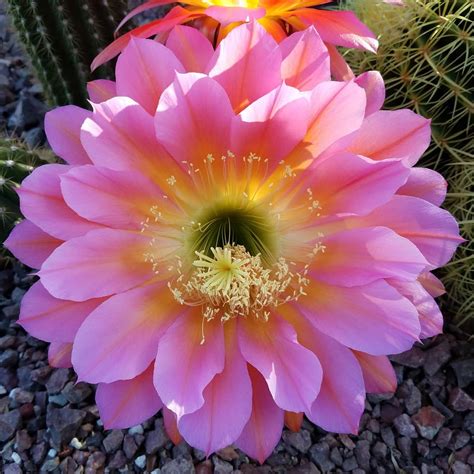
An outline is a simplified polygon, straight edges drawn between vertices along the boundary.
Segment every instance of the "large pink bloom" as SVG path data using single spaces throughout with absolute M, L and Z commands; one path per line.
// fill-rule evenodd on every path
M 126 427 L 141 422 L 163 407 L 166 426 L 175 440 L 179 433 L 192 445 L 210 453 L 232 443 L 262 462 L 277 444 L 285 418 L 296 429 L 302 413 L 328 431 L 356 433 L 366 393 L 395 390 L 395 376 L 386 355 L 406 351 L 415 341 L 441 332 L 443 319 L 433 298 L 442 292 L 442 285 L 428 272 L 446 263 L 461 240 L 453 217 L 440 208 L 447 184 L 435 171 L 412 168 L 431 140 L 429 121 L 407 110 L 381 111 L 384 93 L 380 75 L 371 72 L 351 82 L 330 82 L 328 52 L 314 28 L 291 36 L 279 44 L 257 24 L 246 24 L 233 30 L 215 51 L 198 30 L 180 26 L 171 33 L 166 47 L 150 40 L 134 39 L 117 60 L 116 83 L 101 81 L 90 84 L 93 112 L 70 106 L 51 111 L 46 118 L 46 130 L 52 147 L 68 164 L 42 166 L 23 182 L 19 193 L 25 218 L 5 243 L 23 262 L 38 269 L 40 278 L 23 299 L 20 322 L 32 335 L 51 342 L 51 363 L 65 367 L 71 362 L 80 380 L 98 384 L 97 401 L 106 428 Z

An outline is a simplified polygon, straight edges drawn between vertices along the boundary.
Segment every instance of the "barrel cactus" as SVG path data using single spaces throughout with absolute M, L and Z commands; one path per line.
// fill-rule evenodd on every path
M 377 55 L 366 55 L 354 50 L 347 51 L 345 57 L 356 74 L 376 68 L 383 74 L 387 89 L 386 108 L 395 109 L 409 107 L 421 114 L 432 119 L 433 141 L 422 162 L 424 166 L 431 167 L 444 175 L 449 183 L 448 195 L 445 205 L 457 218 L 461 225 L 463 237 L 469 242 L 459 248 L 456 259 L 448 265 L 441 275 L 447 289 L 447 294 L 444 298 L 444 309 L 462 326 L 472 328 L 474 324 L 474 233 L 473 229 L 474 143 L 472 139 L 473 87 L 472 79 L 474 62 L 472 52 L 473 25 L 469 16 L 472 12 L 472 3 L 467 0 L 404 0 L 404 7 L 397 7 L 375 0 L 347 0 L 343 7 L 352 9 L 378 36 L 380 46 Z
M 63 105 L 72 103 L 83 106 L 87 105 L 87 96 L 85 85 L 90 76 L 90 65 L 95 56 L 108 44 L 113 40 L 113 31 L 127 12 L 127 0 L 8 0 L 9 10 L 21 40 L 30 57 L 38 77 L 43 85 L 46 96 L 51 105 Z M 104 69 L 93 77 L 106 77 L 111 70 Z
M 35 150 L 30 150 L 27 145 L 16 139 L 5 137 L 0 137 L 0 242 L 4 241 L 13 227 L 21 217 L 18 197 L 16 191 L 22 180 L 28 176 L 35 167 L 55 159 L 51 151 L 39 149 Z M 3 250 L 0 257 L 5 257 L 5 253 Z

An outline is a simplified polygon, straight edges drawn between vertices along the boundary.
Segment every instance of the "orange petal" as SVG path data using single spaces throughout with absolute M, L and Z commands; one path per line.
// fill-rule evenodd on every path
M 302 413 L 298 413 L 286 411 L 285 410 L 284 421 L 287 428 L 294 432 L 298 432 L 301 428 L 301 427 L 303 420 L 304 414 Z

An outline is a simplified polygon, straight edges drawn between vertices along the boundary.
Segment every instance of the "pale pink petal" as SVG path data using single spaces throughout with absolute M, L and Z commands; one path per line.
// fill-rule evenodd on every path
M 168 436 L 175 445 L 178 445 L 183 439 L 178 429 L 177 423 L 177 419 L 176 414 L 165 406 L 163 406 L 162 412 L 165 429 Z
M 22 300 L 21 305 L 21 309 L 18 323 L 33 336 L 46 341 L 73 342 L 78 329 L 89 314 L 99 306 L 104 300 L 103 298 L 97 299 L 93 299 L 82 302 L 77 302 L 57 299 L 50 295 L 46 290 L 40 280 L 31 287 Z
M 363 49 L 375 53 L 378 47 L 378 42 L 373 32 L 363 23 L 358 19 L 354 12 L 348 11 L 339 11 L 315 9 L 301 9 L 294 12 L 297 17 L 307 25 L 313 25 L 317 30 L 323 40 L 328 43 L 349 48 Z
M 320 205 L 320 214 L 327 216 L 339 213 L 350 213 L 365 214 L 389 200 L 399 188 L 405 183 L 409 173 L 409 169 L 404 163 L 394 160 L 378 162 L 345 152 L 340 152 L 327 158 L 316 160 L 313 169 L 313 193 Z
M 375 210 L 366 217 L 356 218 L 348 225 L 369 226 L 373 225 L 389 227 L 402 236 L 412 241 L 424 255 L 428 262 L 436 267 L 440 267 L 444 265 L 450 260 L 458 245 L 464 241 L 459 235 L 459 226 L 450 213 L 424 200 L 414 197 L 396 195 L 388 202 Z
M 111 297 L 88 316 L 79 329 L 75 339 L 72 359 L 75 371 L 80 379 L 92 383 L 106 383 L 131 379 L 142 373 L 154 359 L 160 338 L 182 309 L 175 307 L 175 302 L 166 284 L 160 283 L 134 289 Z
M 280 47 L 283 59 L 282 66 L 282 78 L 287 85 L 295 87 L 301 90 L 312 90 L 318 83 L 326 81 L 330 81 L 330 61 L 327 49 L 314 27 L 311 27 L 304 31 L 294 33 L 280 43 Z
M 132 169 L 141 170 L 151 178 L 160 178 L 163 174 L 163 169 L 169 169 L 169 175 L 178 174 L 178 165 L 169 156 L 156 139 L 153 117 L 144 110 L 141 106 L 131 99 L 126 97 L 116 97 L 100 104 L 94 104 L 94 113 L 92 117 L 86 120 L 82 127 L 81 134 L 81 140 L 95 165 L 118 170 L 128 171 Z
M 265 8 L 248 8 L 237 6 L 224 6 L 216 5 L 210 7 L 205 10 L 205 14 L 220 23 L 222 26 L 226 26 L 232 23 L 239 22 L 247 22 L 257 20 L 265 16 Z
M 319 253 L 309 274 L 313 278 L 326 283 L 350 287 L 364 285 L 383 278 L 396 278 L 401 280 L 412 281 L 427 267 L 428 263 L 415 245 L 407 239 L 401 237 L 391 230 L 385 227 L 367 228 L 344 230 L 331 235 L 321 240 L 325 247 L 325 253 Z
M 178 422 L 178 428 L 184 439 L 191 445 L 203 451 L 208 455 L 235 442 L 240 435 L 250 416 L 252 409 L 252 402 L 251 385 L 246 362 L 241 356 L 234 333 L 231 341 L 227 344 L 224 370 L 216 375 L 203 391 L 204 403 L 196 412 L 183 415 Z
M 61 188 L 66 203 L 79 215 L 91 221 L 97 222 L 114 228 L 140 230 L 146 217 L 150 215 L 151 208 L 163 194 L 157 186 L 141 174 L 133 170 L 123 171 L 112 170 L 95 166 L 84 166 L 73 169 L 61 176 Z
M 153 115 L 156 111 L 157 105 L 162 92 L 173 82 L 177 72 L 184 73 L 184 67 L 170 50 L 156 41 L 138 38 L 132 38 L 118 59 L 116 69 L 116 79 L 117 95 L 129 97 L 135 100 L 149 113 Z
M 399 353 L 411 348 L 414 342 L 419 341 L 420 326 L 416 309 L 411 302 L 384 281 L 380 280 L 363 286 L 347 288 L 312 282 L 306 290 L 309 296 L 300 300 L 300 308 L 302 312 L 315 327 L 347 347 L 374 355 L 383 355 Z
M 270 455 L 280 440 L 283 425 L 284 411 L 279 408 L 275 403 L 269 391 L 264 378 L 252 366 L 248 367 L 252 383 L 252 413 L 240 436 L 235 443 L 237 447 L 251 457 L 257 459 L 261 464 Z
M 366 107 L 366 95 L 363 89 L 353 82 L 325 82 L 318 85 L 313 89 L 311 96 L 311 113 L 308 131 L 306 137 L 306 148 L 314 159 L 332 144 L 341 138 L 357 130 L 363 121 Z
M 367 97 L 366 116 L 370 115 L 378 111 L 382 108 L 385 100 L 385 88 L 384 81 L 381 75 L 378 71 L 369 71 L 362 74 L 355 79 L 355 83 L 364 89 Z
M 446 293 L 445 288 L 443 284 L 436 276 L 429 272 L 426 272 L 418 277 L 418 281 L 422 284 L 423 288 L 432 296 L 436 298 Z
M 117 96 L 116 85 L 114 81 L 109 80 L 99 79 L 87 83 L 87 89 L 90 100 L 95 103 L 100 103 L 108 100 L 116 96 Z
M 162 95 L 155 118 L 156 135 L 159 141 L 178 162 L 189 161 L 200 164 L 209 154 L 219 157 L 230 149 L 230 127 L 234 115 L 226 93 L 218 83 L 206 76 L 196 73 L 191 73 L 183 75 L 179 74 L 173 84 Z
M 24 220 L 17 224 L 3 244 L 13 255 L 24 263 L 32 268 L 39 269 L 44 261 L 63 241 L 55 238 L 44 232 L 38 227 L 28 220 Z
M 447 182 L 440 174 L 433 170 L 426 168 L 412 168 L 407 181 L 397 192 L 397 194 L 417 197 L 429 202 L 437 206 L 441 205 L 446 196 L 447 188 Z
M 343 56 L 334 45 L 326 43 L 330 59 L 331 71 L 332 76 L 334 80 L 339 81 L 349 81 L 355 79 L 355 75 L 351 68 L 347 63 Z
M 44 126 L 48 141 L 55 154 L 62 158 L 68 163 L 72 165 L 76 165 L 87 164 L 92 162 L 83 147 L 80 140 L 80 130 L 83 123 L 87 118 L 91 116 L 91 112 L 73 105 L 69 105 L 49 111 L 45 116 Z
M 299 329 L 298 333 L 306 347 L 313 351 L 320 361 L 323 372 L 323 377 L 320 391 L 310 410 L 306 411 L 308 418 L 322 428 L 331 432 L 357 434 L 359 422 L 365 406 L 365 391 L 362 373 L 359 365 L 352 352 L 341 344 L 307 324 L 303 331 Z
M 268 159 L 272 164 L 270 168 L 274 167 L 294 149 L 304 138 L 307 130 L 309 111 L 309 104 L 307 100 L 297 89 L 282 84 L 274 90 L 252 103 L 239 114 L 239 121 L 235 121 L 232 133 L 232 143 L 231 150 L 239 156 L 247 156 L 250 152 L 264 159 Z
M 380 160 L 391 158 L 406 159 L 410 165 L 415 164 L 428 147 L 431 139 L 430 121 L 410 110 L 404 109 L 393 111 L 379 111 L 372 114 L 365 119 L 362 125 L 355 135 L 349 150 L 355 153 L 360 154 L 375 160 Z
M 89 231 L 100 228 L 99 224 L 92 223 L 80 217 L 67 206 L 62 195 L 60 185 L 60 177 L 72 168 L 68 165 L 51 164 L 39 167 L 23 181 L 18 193 L 20 197 L 20 207 L 24 216 L 45 232 L 58 239 L 63 240 L 83 235 Z
M 265 29 L 256 22 L 252 22 L 240 26 L 231 31 L 220 43 L 208 67 L 209 75 L 222 85 L 226 91 L 235 110 L 241 110 L 252 102 L 275 88 L 282 82 L 281 75 L 281 53 L 278 45 L 272 37 L 266 33 Z
M 145 282 L 153 277 L 152 265 L 146 261 L 144 256 L 149 246 L 149 239 L 142 234 L 110 229 L 103 229 L 90 232 L 84 236 L 69 240 L 56 249 L 49 258 L 45 261 L 39 274 L 46 289 L 54 296 L 58 298 L 76 301 L 84 301 L 92 298 L 106 296 L 125 291 Z
M 68 368 L 72 367 L 71 357 L 72 351 L 72 343 L 52 342 L 49 347 L 48 352 L 48 361 L 51 366 L 57 368 Z
M 175 55 L 184 67 L 187 72 L 199 72 L 203 73 L 206 69 L 214 53 L 214 49 L 209 41 L 200 31 L 195 28 L 182 25 L 178 25 L 171 31 L 167 40 L 166 45 Z
M 173 325 L 160 340 L 156 357 L 154 383 L 158 393 L 164 405 L 175 413 L 179 418 L 188 413 L 194 412 L 203 406 L 204 402 L 203 392 L 214 377 L 224 369 L 225 352 L 223 327 L 220 321 L 203 322 L 200 312 L 195 310 L 194 314 L 186 314 L 178 320 Z
M 435 336 L 443 332 L 443 316 L 437 304 L 432 295 L 430 295 L 419 281 L 408 282 L 404 282 L 393 279 L 387 281 L 393 286 L 393 287 L 412 302 L 418 311 L 421 329 L 420 338 L 422 339 Z
M 268 322 L 253 321 L 243 318 L 239 319 L 239 344 L 243 357 L 262 374 L 277 405 L 282 409 L 295 412 L 301 412 L 309 409 L 319 391 L 322 374 L 321 367 L 318 360 L 313 353 L 298 343 L 296 332 L 290 325 L 279 318 L 276 314 L 272 314 Z
M 99 383 L 96 393 L 96 401 L 102 421 L 104 425 L 105 429 L 119 429 L 128 428 L 141 423 L 153 416 L 161 409 L 162 405 L 154 387 L 152 378 L 153 372 L 153 365 L 150 365 L 144 372 L 129 380 L 120 380 L 109 384 L 103 383 Z
M 374 356 L 363 352 L 353 351 L 353 352 L 361 367 L 363 374 L 365 386 L 365 390 L 369 393 L 391 393 L 395 391 L 397 386 L 397 380 L 395 372 L 389 359 L 385 356 Z

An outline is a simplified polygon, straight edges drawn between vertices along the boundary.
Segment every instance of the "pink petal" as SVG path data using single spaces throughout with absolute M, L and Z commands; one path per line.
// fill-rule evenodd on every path
M 43 231 L 58 239 L 63 240 L 83 235 L 89 231 L 100 228 L 100 225 L 90 222 L 80 217 L 67 206 L 62 195 L 60 185 L 60 177 L 72 168 L 68 166 L 57 164 L 52 164 L 39 167 L 23 181 L 18 193 L 20 197 L 20 205 L 23 215 Z
M 193 73 L 178 75 L 175 81 L 162 95 L 155 118 L 156 135 L 159 141 L 178 162 L 187 161 L 201 164 L 209 153 L 218 158 L 230 148 L 230 129 L 232 120 L 234 116 L 226 92 L 216 81 L 200 74 Z
M 248 8 L 237 6 L 224 6 L 217 5 L 206 8 L 205 13 L 208 16 L 212 18 L 221 24 L 221 26 L 226 26 L 232 23 L 239 22 L 250 22 L 264 17 L 266 12 L 264 8 Z
M 43 231 L 28 220 L 24 220 L 16 225 L 3 245 L 17 258 L 27 265 L 33 268 L 39 269 L 44 261 L 63 241 L 56 239 Z
M 37 281 L 29 290 L 25 295 L 22 301 L 20 315 L 18 323 L 27 331 L 32 335 L 37 338 L 48 341 L 73 342 L 76 334 L 79 328 L 88 315 L 102 303 L 105 299 L 93 299 L 82 302 L 78 302 L 56 299 L 48 293 L 40 281 Z
M 307 25 L 313 25 L 320 35 L 324 42 L 349 48 L 363 49 L 375 53 L 378 47 L 378 42 L 374 34 L 366 25 L 361 22 L 353 12 L 347 11 L 333 11 L 317 9 L 301 9 L 294 12 L 295 15 Z
M 350 213 L 365 214 L 378 207 L 389 200 L 399 188 L 405 183 L 410 171 L 402 162 L 393 160 L 378 162 L 345 152 L 340 152 L 327 158 L 316 160 L 313 167 L 314 183 L 313 192 L 321 207 L 320 213 L 327 216 L 339 213 Z
M 428 262 L 436 267 L 440 267 L 446 264 L 451 258 L 457 247 L 463 240 L 459 235 L 459 226 L 450 213 L 426 201 L 415 197 L 403 196 L 394 196 L 390 201 L 375 210 L 367 217 L 353 219 L 356 225 L 368 226 L 373 225 L 389 227 L 402 236 L 412 241 L 424 255 Z
M 445 288 L 443 284 L 436 276 L 429 272 L 426 272 L 418 277 L 418 281 L 422 284 L 423 288 L 433 297 L 438 297 L 446 293 Z
M 426 291 L 421 283 L 417 281 L 409 282 L 404 282 L 396 280 L 389 280 L 388 282 L 404 296 L 411 301 L 416 308 L 418 312 L 421 328 L 420 339 L 431 337 L 443 333 L 443 316 L 434 298 Z
M 233 443 L 239 437 L 251 414 L 252 408 L 251 385 L 247 369 L 247 365 L 241 355 L 234 335 L 226 348 L 226 357 L 224 370 L 216 375 L 203 392 L 204 404 L 195 412 L 183 415 L 178 422 L 178 428 L 184 439 L 191 445 L 203 451 L 208 455 Z
M 91 112 L 73 105 L 60 107 L 50 111 L 46 114 L 44 126 L 48 141 L 55 154 L 62 158 L 68 163 L 72 165 L 79 165 L 91 163 L 91 161 L 83 147 L 80 140 L 80 130 L 83 123 L 87 118 L 91 116 Z
M 97 222 L 115 228 L 135 230 L 140 230 L 146 217 L 150 215 L 150 209 L 163 194 L 157 186 L 139 173 L 133 170 L 123 171 L 117 171 L 95 166 L 85 166 L 76 168 L 61 176 L 61 187 L 65 201 L 77 214 L 91 221 Z
M 143 372 L 155 358 L 156 352 L 160 338 L 181 310 L 175 306 L 175 302 L 168 288 L 163 282 L 138 288 L 113 296 L 91 313 L 80 327 L 75 339 L 72 359 L 75 371 L 80 379 L 92 383 L 110 383 L 115 381 L 132 379 Z
M 280 47 L 283 59 L 282 66 L 282 79 L 284 79 L 287 85 L 295 87 L 301 90 L 312 90 L 318 83 L 326 81 L 330 81 L 330 63 L 328 51 L 314 27 L 312 27 L 302 32 L 297 32 L 291 35 L 280 43 Z
M 364 90 L 352 81 L 350 82 L 325 82 L 318 85 L 313 89 L 311 96 L 311 109 L 310 123 L 305 141 L 308 142 L 306 148 L 311 153 L 312 159 L 317 157 L 332 144 L 341 138 L 359 129 L 364 117 L 366 105 L 366 96 Z
M 323 372 L 323 377 L 320 391 L 310 410 L 306 412 L 309 419 L 325 430 L 332 432 L 357 434 L 360 418 L 365 408 L 365 391 L 363 377 L 360 367 L 351 351 L 333 339 L 325 335 L 313 327 L 308 326 L 302 331 L 298 331 L 302 341 L 320 360 Z
M 72 343 L 52 342 L 49 347 L 48 352 L 48 361 L 51 366 L 57 368 L 68 368 L 72 367 L 71 357 L 72 349 Z
M 163 404 L 177 415 L 179 420 L 183 415 L 194 412 L 203 406 L 204 402 L 203 392 L 215 375 L 221 372 L 224 368 L 225 351 L 223 329 L 220 321 L 203 322 L 200 312 L 195 310 L 194 314 L 187 314 L 178 320 L 173 325 L 160 340 L 156 357 L 154 383 Z
M 378 111 L 367 117 L 356 134 L 352 143 L 348 149 L 354 153 L 360 154 L 375 160 L 380 160 L 391 158 L 406 159 L 410 165 L 415 164 L 428 147 L 431 139 L 430 121 L 407 109 L 392 111 Z
M 262 158 L 267 159 L 273 164 L 270 168 L 274 167 L 294 149 L 304 138 L 307 130 L 309 110 L 309 103 L 297 89 L 282 84 L 274 90 L 252 103 L 239 114 L 240 121 L 235 121 L 232 136 L 232 150 L 239 156 L 248 156 L 249 153 L 253 153 Z
M 108 100 L 116 96 L 117 96 L 116 83 L 110 80 L 99 79 L 87 83 L 87 90 L 91 101 L 95 103 L 100 103 Z
M 255 100 L 277 87 L 281 82 L 281 54 L 278 45 L 272 37 L 266 33 L 265 29 L 256 22 L 252 22 L 240 26 L 231 31 L 220 43 L 208 67 L 209 75 L 222 85 L 226 91 L 235 110 L 241 110 Z
M 354 351 L 353 352 L 361 367 L 364 376 L 365 390 L 369 393 L 391 393 L 395 391 L 397 386 L 397 380 L 395 372 L 389 359 L 385 356 L 374 356 L 362 352 Z
M 402 280 L 413 281 L 426 267 L 428 263 L 414 244 L 385 227 L 367 228 L 344 230 L 321 239 L 326 248 L 324 253 L 320 253 L 316 258 L 314 269 L 309 272 L 311 277 L 328 284 L 352 287 L 368 284 L 380 279 L 393 277 Z
M 252 382 L 252 413 L 240 436 L 235 443 L 237 447 L 251 457 L 257 459 L 261 464 L 270 455 L 278 443 L 280 439 L 283 426 L 284 411 L 275 404 L 264 379 L 257 370 L 250 366 L 248 368 L 250 377 Z
M 437 206 L 441 205 L 446 196 L 447 188 L 447 182 L 440 174 L 433 170 L 426 168 L 412 168 L 407 181 L 397 192 L 397 194 L 416 197 L 420 198 Z
M 46 289 L 54 296 L 61 299 L 69 299 L 75 301 L 83 301 L 93 298 L 111 295 L 125 291 L 145 282 L 153 277 L 152 265 L 144 260 L 149 241 L 143 234 L 111 229 L 102 229 L 90 232 L 84 236 L 67 241 L 55 250 L 49 258 L 45 261 L 39 274 Z
M 355 79 L 355 83 L 364 89 L 367 97 L 366 116 L 370 115 L 378 111 L 382 108 L 385 100 L 385 88 L 384 81 L 381 75 L 378 71 L 369 71 L 362 74 Z
M 420 326 L 416 309 L 409 300 L 400 295 L 396 290 L 384 281 L 380 280 L 363 286 L 347 288 L 312 282 L 306 290 L 309 296 L 300 300 L 301 310 L 304 314 L 318 330 L 335 339 L 342 344 L 350 348 L 374 355 L 383 355 L 399 353 L 411 348 L 414 343 L 419 340 Z
M 355 79 L 355 75 L 350 67 L 347 63 L 343 56 L 333 44 L 325 43 L 330 57 L 331 73 L 334 80 L 339 81 L 349 81 Z
M 322 374 L 320 365 L 313 353 L 299 344 L 294 329 L 273 313 L 268 322 L 247 320 L 242 318 L 239 321 L 239 344 L 243 357 L 262 374 L 277 405 L 284 410 L 299 412 L 308 410 L 319 391 Z
M 157 104 L 162 93 L 173 81 L 177 72 L 185 72 L 184 67 L 170 50 L 156 41 L 138 38 L 132 38 L 118 59 L 116 69 L 116 82 L 118 95 L 132 98 L 142 106 L 146 111 L 152 115 L 156 112 Z
M 152 378 L 153 372 L 153 365 L 150 365 L 144 372 L 132 379 L 128 380 L 120 380 L 109 384 L 101 383 L 97 386 L 96 401 L 103 424 L 106 429 L 122 429 L 131 427 L 141 423 L 153 416 L 161 409 L 162 405 L 154 387 Z
M 175 55 L 184 67 L 186 72 L 199 72 L 203 73 L 206 69 L 214 53 L 214 49 L 208 39 L 198 30 L 194 28 L 182 25 L 177 25 L 170 33 L 166 45 Z

